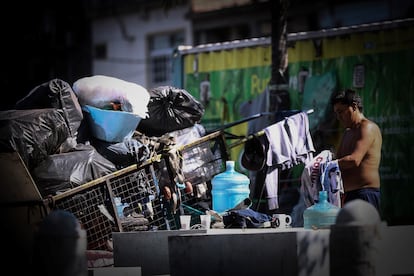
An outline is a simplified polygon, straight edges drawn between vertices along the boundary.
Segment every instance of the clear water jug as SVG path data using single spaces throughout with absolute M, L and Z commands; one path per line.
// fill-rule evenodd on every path
M 245 175 L 236 171 L 235 168 L 235 161 L 226 161 L 226 170 L 222 173 L 215 175 L 212 180 L 212 206 L 213 210 L 219 213 L 222 213 L 234 207 L 245 199 L 249 198 L 250 192 L 250 179 Z
M 331 227 L 329 226 L 335 224 L 336 218 L 340 208 L 332 204 L 327 201 L 327 191 L 320 191 L 319 194 L 319 202 L 318 202 L 311 206 L 306 209 L 303 214 L 304 222 L 304 229 L 326 229 Z

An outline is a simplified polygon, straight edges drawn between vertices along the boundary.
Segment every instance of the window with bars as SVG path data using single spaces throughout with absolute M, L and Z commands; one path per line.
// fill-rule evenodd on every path
M 153 87 L 164 85 L 171 85 L 172 75 L 172 56 L 174 48 L 184 43 L 184 32 L 173 32 L 175 33 L 159 34 L 150 36 L 149 39 L 150 73 L 150 86 Z

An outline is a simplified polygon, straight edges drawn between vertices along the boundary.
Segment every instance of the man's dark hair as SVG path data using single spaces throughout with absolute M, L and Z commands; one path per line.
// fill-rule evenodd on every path
M 363 109 L 363 106 L 361 97 L 357 94 L 357 92 L 351 89 L 343 89 L 335 93 L 331 99 L 331 104 L 332 106 L 336 104 L 337 103 L 343 104 L 349 106 L 353 106 L 351 105 L 356 104 L 358 108 L 362 113 Z

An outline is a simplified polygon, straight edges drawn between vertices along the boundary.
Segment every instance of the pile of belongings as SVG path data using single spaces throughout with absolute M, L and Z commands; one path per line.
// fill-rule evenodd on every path
M 71 85 L 62 79 L 53 79 L 35 87 L 24 97 L 16 102 L 13 109 L 0 111 L 0 151 L 7 152 L 15 151 L 19 153 L 43 196 L 54 195 L 84 184 L 92 180 L 134 164 L 140 164 L 161 152 L 168 150 L 177 143 L 171 133 L 191 128 L 199 123 L 204 112 L 203 106 L 185 90 L 169 86 L 156 87 L 149 90 L 140 85 L 109 76 L 96 75 L 88 77 L 80 78 Z M 95 121 L 90 118 L 92 109 L 98 109 L 104 116 L 115 113 L 119 116 L 133 116 L 137 118 L 123 134 L 116 140 L 104 140 L 93 131 Z M 117 123 L 105 126 L 108 133 L 114 125 L 126 125 Z M 178 179 L 182 178 L 179 174 Z

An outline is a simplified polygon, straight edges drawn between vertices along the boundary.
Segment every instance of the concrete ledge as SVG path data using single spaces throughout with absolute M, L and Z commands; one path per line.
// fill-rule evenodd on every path
M 140 267 L 101 267 L 103 268 L 98 268 L 88 269 L 88 276 L 140 276 L 142 275 Z
M 404 226 L 393 226 L 383 227 L 379 234 L 378 251 L 378 256 L 376 268 L 377 275 L 381 276 L 382 275 L 414 275 L 414 225 L 408 225 Z
M 300 270 L 298 266 L 299 261 L 298 254 L 298 248 L 303 247 L 305 237 L 324 237 L 307 241 L 313 246 L 311 252 L 312 258 L 303 258 L 303 260 L 318 260 L 328 257 L 326 246 L 329 240 L 329 230 L 314 231 L 301 228 L 281 229 L 213 229 L 205 234 L 174 236 L 169 236 L 170 268 L 170 276 L 178 275 L 182 276 L 191 275 L 287 275 L 299 275 Z M 329 268 L 327 260 L 321 260 L 322 266 L 313 265 L 306 275 L 322 275 L 320 270 Z M 309 251 L 300 250 L 304 255 Z M 301 264 L 305 266 L 306 262 Z
M 183 230 L 139 232 L 113 233 L 114 245 L 114 267 L 125 266 L 142 266 L 142 275 L 168 275 L 175 276 L 198 275 L 238 275 L 319 276 L 330 276 L 330 239 L 331 229 L 310 230 L 301 228 L 278 229 L 274 228 L 262 229 L 219 229 L 197 230 Z M 376 257 L 376 275 L 380 276 L 403 275 L 414 275 L 414 263 L 412 257 L 414 253 L 414 225 L 412 226 L 385 226 L 380 229 L 378 239 Z
M 168 236 L 202 233 L 206 233 L 206 230 L 163 230 L 161 231 L 115 232 L 112 234 L 114 249 L 114 267 L 141 267 L 142 271 L 142 275 L 164 275 L 170 273 L 169 264 Z
M 172 236 L 168 238 L 169 245 L 170 271 L 170 276 L 181 275 L 271 275 L 330 276 L 330 239 L 331 229 L 307 230 L 302 228 L 280 229 L 209 229 L 206 234 L 199 234 Z M 383 226 L 379 228 L 375 249 L 375 275 L 381 276 L 400 275 L 414 275 L 414 226 Z

